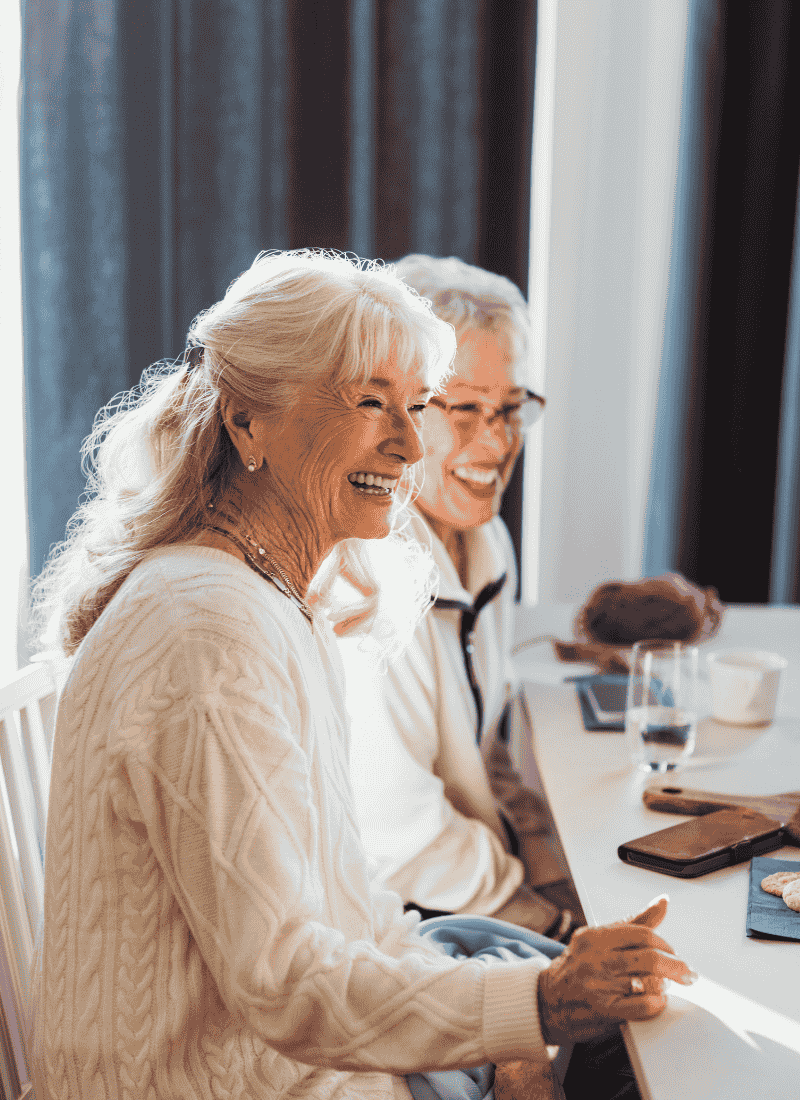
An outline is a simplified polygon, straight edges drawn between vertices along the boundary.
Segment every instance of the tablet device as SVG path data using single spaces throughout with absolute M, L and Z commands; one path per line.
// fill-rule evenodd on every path
M 627 678 L 615 681 L 600 679 L 586 681 L 583 691 L 597 721 L 605 723 L 618 723 L 624 721 L 628 686 Z M 649 705 L 661 705 L 666 702 L 667 693 L 656 680 L 650 688 L 648 701 Z
M 627 682 L 610 682 L 602 680 L 588 681 L 584 686 L 585 695 L 595 717 L 599 722 L 620 722 L 624 719 L 627 691 Z

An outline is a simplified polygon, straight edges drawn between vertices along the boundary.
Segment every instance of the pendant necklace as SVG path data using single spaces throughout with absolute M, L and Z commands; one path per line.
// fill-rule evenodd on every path
M 248 536 L 242 536 L 246 541 L 257 553 L 259 557 L 267 562 L 273 571 L 267 570 L 238 536 L 216 525 L 206 524 L 207 529 L 217 532 L 234 544 L 243 555 L 247 564 L 262 577 L 266 579 L 296 605 L 309 623 L 313 632 L 313 614 L 308 605 L 282 568 L 267 555 L 265 549 Z

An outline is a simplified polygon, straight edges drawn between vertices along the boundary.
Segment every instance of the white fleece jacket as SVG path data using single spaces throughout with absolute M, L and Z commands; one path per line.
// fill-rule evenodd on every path
M 454 606 L 435 606 L 419 625 L 409 646 L 384 674 L 374 670 L 354 639 L 339 639 L 346 675 L 348 708 L 351 719 L 351 775 L 356 810 L 366 851 L 375 863 L 379 879 L 403 898 L 433 910 L 487 914 L 495 913 L 517 889 L 526 874 L 522 862 L 510 854 L 486 764 L 496 736 L 498 722 L 517 682 L 511 655 L 516 577 L 514 553 L 508 532 L 499 518 L 464 533 L 468 567 L 467 588 L 463 587 L 445 547 L 420 515 L 415 513 L 414 532 L 419 541 L 430 545 L 440 574 L 439 598 Z M 461 607 L 470 607 L 482 589 L 506 574 L 506 582 L 497 595 L 480 610 L 473 634 L 473 661 L 483 703 L 483 730 L 480 749 L 476 740 L 476 706 L 465 670 L 460 638 Z

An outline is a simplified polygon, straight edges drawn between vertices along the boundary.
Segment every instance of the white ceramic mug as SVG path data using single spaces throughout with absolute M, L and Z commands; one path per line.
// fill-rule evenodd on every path
M 781 672 L 787 665 L 787 660 L 774 652 L 752 650 L 729 650 L 713 652 L 707 655 L 712 695 L 712 710 L 714 718 L 724 723 L 753 726 L 769 724 L 773 720 Z

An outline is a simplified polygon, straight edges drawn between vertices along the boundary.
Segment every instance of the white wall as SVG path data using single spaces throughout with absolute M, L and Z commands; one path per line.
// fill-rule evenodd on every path
M 5 681 L 18 668 L 18 641 L 28 580 L 24 450 L 24 430 L 19 198 L 18 107 L 21 41 L 19 3 L 0 3 L 0 350 L 0 391 L 2 395 L 2 417 L 0 433 L 0 473 L 2 480 L 2 494 L 0 498 L 0 682 Z
M 645 511 L 668 278 L 688 0 L 540 0 L 534 119 L 530 299 L 537 340 L 536 368 L 548 400 L 547 412 L 526 455 L 526 557 L 524 601 L 582 600 L 595 585 L 609 578 L 632 579 L 640 575 Z

